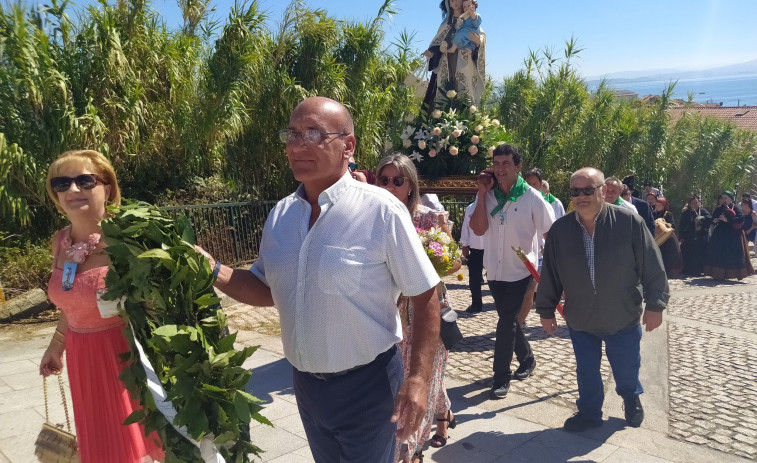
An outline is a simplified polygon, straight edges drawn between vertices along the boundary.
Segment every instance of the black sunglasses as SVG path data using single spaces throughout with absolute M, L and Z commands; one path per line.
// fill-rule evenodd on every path
M 381 186 L 388 186 L 391 181 L 395 187 L 400 187 L 404 185 L 406 177 L 396 177 L 384 176 L 380 176 L 378 180 Z
M 571 198 L 572 197 L 577 197 L 582 194 L 586 196 L 590 196 L 594 194 L 597 189 L 602 185 L 598 186 L 593 186 L 581 188 L 569 188 Z
M 55 177 L 50 180 L 51 188 L 58 193 L 68 191 L 72 183 L 75 183 L 79 189 L 90 190 L 99 184 L 108 184 L 100 177 L 93 174 L 83 174 L 73 178 L 69 177 Z

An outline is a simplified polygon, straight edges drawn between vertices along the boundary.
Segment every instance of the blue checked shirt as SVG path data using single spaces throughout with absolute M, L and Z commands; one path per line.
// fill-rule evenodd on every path
M 596 291 L 595 276 L 594 239 L 593 235 L 590 235 L 581 222 L 578 214 L 576 212 L 575 217 L 581 228 L 583 233 L 583 241 L 585 252 L 585 254 L 593 287 Z M 595 215 L 594 223 L 596 224 L 599 214 Z

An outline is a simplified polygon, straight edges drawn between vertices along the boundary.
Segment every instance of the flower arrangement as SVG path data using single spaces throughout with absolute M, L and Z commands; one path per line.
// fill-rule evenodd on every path
M 446 175 L 473 175 L 485 168 L 495 146 L 511 139 L 497 119 L 492 118 L 483 111 L 471 104 L 468 96 L 459 94 L 454 90 L 448 90 L 439 107 L 427 114 L 424 110 L 420 115 L 409 114 L 403 119 L 407 124 L 394 138 L 388 141 L 385 147 L 389 152 L 396 147 L 401 153 L 406 155 L 415 163 L 419 173 L 428 178 L 433 179 Z
M 456 260 L 460 260 L 461 252 L 456 242 L 446 233 L 439 228 L 432 227 L 430 230 L 417 229 L 421 242 L 438 275 L 441 277 L 445 276 L 453 266 Z

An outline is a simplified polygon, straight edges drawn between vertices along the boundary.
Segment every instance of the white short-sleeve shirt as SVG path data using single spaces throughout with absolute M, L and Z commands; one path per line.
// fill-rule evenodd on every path
M 464 219 L 461 229 L 460 242 L 461 246 L 467 246 L 472 249 L 484 250 L 484 238 L 475 234 L 470 228 L 470 220 L 476 205 L 476 201 L 466 207 Z
M 297 370 L 318 373 L 338 372 L 369 363 L 402 338 L 397 302 L 400 292 L 408 296 L 418 295 L 435 286 L 440 280 L 423 249 L 406 207 L 385 190 L 353 180 L 348 173 L 318 197 L 321 212 L 318 219 L 309 230 L 311 207 L 304 197 L 304 188 L 281 200 L 270 213 L 264 227 L 258 260 L 251 267 L 250 271 L 269 287 L 280 316 L 283 346 L 286 357 Z
M 487 279 L 497 281 L 517 281 L 527 277 L 530 273 L 518 256 L 512 249 L 513 246 L 522 248 L 532 264 L 537 265 L 538 254 L 539 236 L 547 232 L 554 221 L 554 211 L 551 205 L 545 201 L 541 193 L 529 186 L 525 192 L 515 202 L 507 201 L 501 212 L 492 217 L 490 213 L 497 205 L 497 201 L 492 191 L 488 192 L 485 199 L 488 222 L 488 228 L 484 236 L 484 266 L 487 270 Z

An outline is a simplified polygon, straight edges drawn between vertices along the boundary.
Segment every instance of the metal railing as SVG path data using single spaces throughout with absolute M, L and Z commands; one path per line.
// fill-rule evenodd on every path
M 174 217 L 182 213 L 187 216 L 193 225 L 197 239 L 197 243 L 217 259 L 227 265 L 241 265 L 254 261 L 258 256 L 263 227 L 269 212 L 278 201 L 257 201 L 253 202 L 225 203 L 202 205 L 172 206 L 160 208 Z
M 257 258 L 264 225 L 270 211 L 278 201 L 257 201 L 249 202 L 225 203 L 201 205 L 170 206 L 160 208 L 173 217 L 182 214 L 186 215 L 193 225 L 196 235 L 197 243 L 217 259 L 227 265 L 236 266 L 250 263 Z M 453 225 L 452 233 L 455 239 L 459 240 L 461 227 L 464 219 L 465 209 L 472 199 L 461 197 L 443 197 L 440 201 L 448 212 Z

